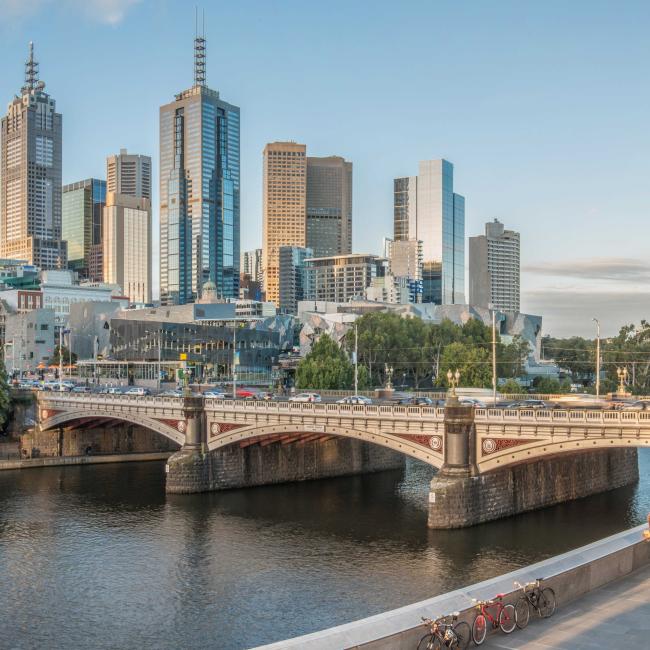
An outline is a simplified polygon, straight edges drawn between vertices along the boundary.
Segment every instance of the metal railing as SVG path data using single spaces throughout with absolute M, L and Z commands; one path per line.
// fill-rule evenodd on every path
M 611 411 L 576 409 L 567 410 L 547 409 L 497 409 L 487 408 L 475 410 L 475 422 L 528 422 L 578 424 L 582 423 L 589 424 L 606 424 L 610 425 L 623 424 L 642 424 L 650 427 L 650 411 Z

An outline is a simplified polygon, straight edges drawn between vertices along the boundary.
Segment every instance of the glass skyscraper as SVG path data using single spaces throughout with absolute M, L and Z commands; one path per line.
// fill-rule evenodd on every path
M 394 241 L 420 240 L 422 244 L 422 303 L 451 304 L 461 304 L 465 303 L 464 288 L 464 267 L 465 249 L 464 242 L 465 198 L 453 192 L 453 165 L 444 159 L 419 162 L 419 176 L 398 178 L 394 180 Z
M 222 100 L 218 93 L 205 85 L 205 39 L 198 37 L 195 41 L 195 78 L 193 87 L 176 95 L 174 101 L 160 108 L 160 287 L 162 304 L 183 304 L 200 298 L 202 285 L 211 279 L 216 285 L 218 296 L 225 298 L 237 298 L 239 289 L 240 237 L 240 109 Z

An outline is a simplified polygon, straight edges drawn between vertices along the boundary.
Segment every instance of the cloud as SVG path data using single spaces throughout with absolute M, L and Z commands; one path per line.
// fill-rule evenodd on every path
M 142 0 L 64 0 L 60 1 L 54 0 L 0 0 L 0 20 L 14 22 L 30 18 L 44 11 L 50 7 L 54 7 L 60 11 L 66 11 L 74 13 L 82 12 L 92 21 L 108 25 L 116 25 L 122 22 L 129 10 Z
M 589 258 L 567 262 L 549 262 L 527 265 L 522 268 L 524 273 L 571 278 L 576 278 L 584 280 L 602 280 L 627 283 L 636 281 L 645 282 L 650 281 L 650 263 L 640 260 L 625 258 Z

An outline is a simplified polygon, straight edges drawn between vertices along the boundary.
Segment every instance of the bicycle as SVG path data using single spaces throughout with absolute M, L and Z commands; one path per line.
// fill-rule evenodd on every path
M 520 629 L 524 629 L 527 625 L 529 621 L 531 608 L 535 610 L 541 618 L 548 618 L 554 614 L 556 607 L 556 599 L 554 591 L 549 587 L 541 588 L 540 584 L 543 579 L 543 577 L 525 585 L 515 582 L 514 585 L 523 591 L 515 605 L 516 624 Z
M 434 620 L 423 617 L 424 625 L 429 627 L 429 633 L 422 637 L 417 647 L 417 650 L 442 650 L 442 648 L 449 648 L 455 650 L 465 650 L 469 645 L 471 634 L 470 626 L 465 621 L 456 622 L 459 615 L 458 611 L 454 613 Z
M 472 637 L 476 645 L 480 645 L 484 642 L 487 635 L 487 621 L 489 620 L 493 629 L 500 628 L 504 633 L 509 634 L 513 632 L 516 626 L 516 614 L 514 606 L 510 604 L 503 605 L 502 600 L 505 594 L 497 594 L 494 599 L 486 601 L 477 601 L 473 599 L 479 612 L 474 620 L 472 627 Z M 496 608 L 495 616 L 490 612 L 490 608 Z

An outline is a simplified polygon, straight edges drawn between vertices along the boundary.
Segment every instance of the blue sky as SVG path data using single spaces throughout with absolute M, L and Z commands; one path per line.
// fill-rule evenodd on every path
M 354 249 L 379 253 L 382 237 L 392 231 L 392 178 L 416 173 L 418 160 L 445 157 L 455 164 L 455 190 L 466 196 L 466 235 L 481 234 L 485 221 L 497 217 L 522 235 L 522 310 L 545 315 L 545 330 L 556 335 L 593 333 L 592 315 L 600 317 L 605 334 L 616 333 L 619 324 L 650 316 L 650 262 L 647 242 L 650 231 L 650 131 L 648 127 L 650 42 L 647 37 L 650 3 L 581 1 L 564 2 L 340 1 L 318 2 L 242 0 L 205 4 L 208 45 L 208 84 L 242 109 L 242 244 L 246 249 L 261 245 L 261 151 L 267 141 L 290 139 L 306 143 L 311 155 L 341 155 L 354 162 Z M 64 183 L 104 174 L 105 156 L 122 148 L 151 155 L 157 170 L 158 107 L 191 84 L 194 13 L 190 3 L 159 0 L 0 0 L 0 98 L 7 102 L 21 85 L 28 40 L 34 40 L 42 77 L 64 116 Z

